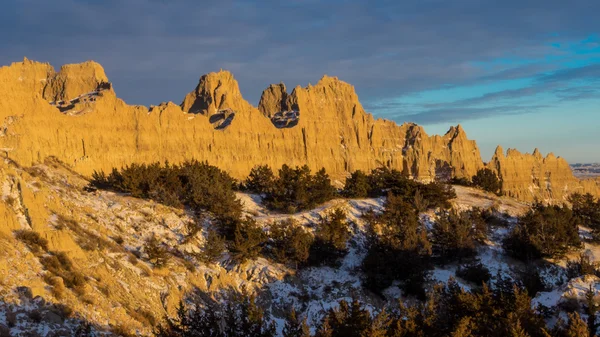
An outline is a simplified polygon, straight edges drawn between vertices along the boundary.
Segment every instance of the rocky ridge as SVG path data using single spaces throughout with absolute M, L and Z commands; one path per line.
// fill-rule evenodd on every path
M 81 174 L 89 175 L 95 170 L 106 170 L 136 162 L 168 161 L 177 163 L 193 157 L 221 167 L 237 178 L 244 178 L 254 165 L 267 164 L 275 168 L 283 165 L 308 165 L 314 170 L 324 167 L 335 179 L 342 181 L 351 172 L 358 169 L 367 171 L 383 165 L 403 171 L 420 180 L 429 181 L 438 178 L 463 177 L 469 178 L 484 166 L 476 142 L 469 139 L 461 126 L 453 127 L 443 136 L 428 136 L 422 127 L 411 123 L 399 125 L 391 121 L 376 119 L 364 110 L 352 86 L 334 77 L 324 76 L 315 86 L 295 87 L 289 95 L 284 84 L 272 85 L 263 93 L 257 109 L 243 99 L 236 81 L 231 73 L 223 71 L 202 76 L 197 87 L 185 97 L 181 105 L 166 103 L 150 107 L 130 106 L 117 97 L 100 65 L 91 61 L 80 64 L 64 66 L 57 72 L 48 64 L 25 60 L 0 69 L 0 148 L 5 156 L 27 166 L 42 162 L 48 156 L 55 156 Z M 574 178 L 566 162 L 551 155 L 545 158 L 538 154 L 522 156 L 510 151 L 506 156 L 497 153 L 488 165 L 502 176 L 506 193 L 522 200 L 546 199 L 561 200 L 574 191 L 589 192 L 600 196 L 600 184 L 596 181 L 581 182 Z

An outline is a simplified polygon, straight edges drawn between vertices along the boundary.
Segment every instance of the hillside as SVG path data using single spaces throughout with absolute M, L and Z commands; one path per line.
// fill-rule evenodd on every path
M 283 329 L 285 313 L 292 307 L 307 317 L 308 324 L 314 329 L 330 307 L 335 307 L 339 300 L 357 298 L 374 311 L 392 302 L 404 293 L 395 285 L 387 289 L 382 297 L 364 289 L 364 278 L 359 267 L 366 254 L 365 243 L 369 227 L 361 215 L 368 210 L 381 211 L 385 199 L 335 199 L 315 209 L 290 215 L 274 213 L 266 209 L 256 195 L 237 193 L 246 213 L 264 227 L 274 221 L 292 217 L 311 232 L 327 210 L 340 208 L 345 210 L 351 226 L 349 249 L 338 268 L 324 267 L 301 268 L 299 272 L 263 258 L 241 264 L 234 263 L 226 253 L 215 265 L 201 263 L 192 256 L 205 244 L 206 227 L 190 237 L 188 224 L 194 219 L 187 211 L 107 191 L 88 191 L 86 179 L 55 158 L 51 158 L 32 167 L 23 167 L 7 160 L 2 161 L 0 181 L 2 188 L 0 239 L 0 325 L 17 337 L 34 330 L 41 336 L 54 336 L 58 330 L 70 335 L 86 321 L 92 323 L 98 331 L 117 331 L 149 335 L 153 326 L 167 315 L 174 316 L 180 300 L 198 292 L 208 297 L 221 298 L 228 290 L 257 292 L 259 302 L 276 324 L 278 333 Z M 510 225 L 490 226 L 488 240 L 476 250 L 478 257 L 494 276 L 517 277 L 527 266 L 505 255 L 500 243 L 517 216 L 525 213 L 528 206 L 509 197 L 500 197 L 470 188 L 455 186 L 458 197 L 451 202 L 458 209 L 494 207 Z M 589 284 L 595 285 L 596 279 L 589 277 L 566 280 L 565 260 L 540 262 L 537 266 L 547 286 L 533 301 L 557 309 L 561 303 L 581 299 Z M 173 256 L 166 267 L 157 268 L 149 261 L 144 242 L 155 233 Z M 460 285 L 467 290 L 478 286 L 455 275 L 460 264 L 437 265 L 430 272 L 430 284 L 455 277 Z M 19 235 L 20 231 L 34 232 L 47 241 L 47 247 L 37 246 Z M 62 262 L 58 272 L 46 259 L 64 252 L 72 264 Z M 429 228 L 438 215 L 431 211 L 420 214 L 421 221 Z M 68 286 L 69 274 L 82 274 L 83 281 Z M 586 244 L 586 248 L 595 260 L 600 257 L 597 246 Z M 563 314 L 558 310 L 548 322 Z

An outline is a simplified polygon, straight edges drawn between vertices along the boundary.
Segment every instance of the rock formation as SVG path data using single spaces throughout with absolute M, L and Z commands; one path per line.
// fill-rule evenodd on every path
M 0 149 L 8 157 L 26 166 L 43 161 L 47 156 L 55 156 L 81 174 L 89 175 L 95 170 L 107 170 L 134 162 L 150 162 L 167 160 L 177 162 L 192 158 L 204 160 L 221 167 L 237 178 L 244 178 L 253 166 L 264 163 L 276 168 L 283 164 L 294 165 L 307 164 L 314 170 L 324 167 L 334 179 L 341 181 L 352 171 L 359 169 L 367 171 L 383 165 L 406 172 L 415 178 L 426 181 L 454 176 L 469 178 L 484 166 L 476 143 L 468 138 L 461 126 L 453 127 L 443 136 L 430 136 L 418 125 L 407 123 L 400 126 L 391 121 L 377 119 L 365 112 L 352 86 L 334 77 L 324 76 L 315 86 L 297 87 L 288 95 L 284 84 L 272 85 L 263 93 L 257 109 L 242 98 L 237 82 L 229 72 L 223 71 L 202 76 L 197 87 L 185 97 L 181 105 L 166 103 L 151 107 L 129 106 L 116 96 L 101 66 L 93 62 L 65 66 L 57 73 L 50 65 L 25 60 L 0 69 Z M 573 178 L 565 161 L 551 157 L 544 159 L 537 155 L 525 160 L 510 154 L 505 157 L 496 155 L 490 164 L 503 177 L 506 192 L 523 200 L 533 200 L 537 193 L 526 193 L 532 184 L 539 186 L 541 196 L 560 198 L 577 188 L 598 194 L 598 183 L 586 183 L 586 187 Z M 522 168 L 530 171 L 513 173 Z
M 580 180 L 574 177 L 567 161 L 550 153 L 544 158 L 536 147 L 532 154 L 527 153 L 523 154 L 515 149 L 508 149 L 505 156 L 502 147 L 498 146 L 488 166 L 497 173 L 503 182 L 503 191 L 509 196 L 522 200 L 538 200 L 544 202 L 560 202 L 573 193 L 591 193 L 599 196 L 600 186 L 596 180 Z

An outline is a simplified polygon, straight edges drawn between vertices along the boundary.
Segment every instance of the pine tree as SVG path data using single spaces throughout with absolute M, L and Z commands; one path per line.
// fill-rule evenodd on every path
M 469 257 L 475 254 L 474 226 L 467 212 L 458 213 L 455 209 L 450 212 L 441 214 L 433 226 L 432 235 L 435 250 L 443 260 L 461 259 L 465 257 Z
M 275 326 L 272 322 L 268 322 L 262 309 L 257 305 L 255 295 L 245 295 L 242 299 L 240 306 L 241 326 L 241 333 L 237 336 L 242 337 L 252 336 L 261 337 L 275 337 Z
M 311 265 L 335 265 L 347 252 L 347 242 L 350 237 L 349 226 L 347 221 L 346 214 L 343 210 L 338 208 L 322 217 L 318 225 L 316 232 L 316 238 L 311 246 L 308 263 Z
M 297 269 L 298 264 L 303 264 L 308 260 L 311 245 L 313 241 L 313 236 L 308 232 L 294 219 L 286 219 L 281 221 L 272 223 L 270 227 L 270 237 L 271 241 L 269 245 L 269 250 L 270 254 L 277 262 L 284 263 L 293 263 Z
M 294 308 L 292 310 L 286 319 L 285 325 L 283 329 L 283 337 L 310 337 L 310 330 L 305 318 L 301 320 L 298 316 Z
M 248 218 L 236 225 L 234 236 L 234 240 L 230 249 L 232 256 L 237 262 L 242 263 L 248 260 L 253 260 L 257 258 L 262 250 L 262 247 L 267 238 L 262 228 L 257 224 L 255 220 L 251 218 Z
M 325 315 L 325 316 L 322 321 L 316 332 L 315 337 L 333 337 L 333 329 L 331 328 L 330 319 L 328 315 Z
M 578 313 L 569 313 L 568 316 L 569 317 L 568 324 L 564 333 L 564 337 L 588 337 L 590 336 L 587 325 L 581 318 Z
M 347 242 L 350 236 L 349 227 L 347 220 L 347 216 L 344 210 L 340 208 L 336 208 L 334 211 L 330 212 L 323 217 L 322 217 L 317 230 L 317 236 L 327 242 L 331 243 L 337 250 L 345 250 Z
M 486 191 L 498 194 L 502 193 L 501 192 L 502 186 L 502 182 L 498 178 L 495 172 L 487 168 L 485 168 L 477 171 L 476 175 L 472 177 L 472 181 L 474 185 L 479 187 Z
M 474 337 L 472 329 L 473 329 L 473 325 L 470 317 L 463 317 L 458 323 L 458 324 L 451 334 L 450 337 Z
M 245 183 L 245 187 L 249 190 L 253 192 L 265 195 L 271 193 L 274 187 L 275 180 L 275 176 L 271 168 L 267 165 L 261 165 L 253 167 Z
M 217 262 L 222 255 L 225 250 L 226 246 L 226 242 L 224 237 L 219 235 L 214 229 L 209 229 L 204 245 L 201 249 L 200 258 L 203 262 L 211 264 Z
M 380 311 L 372 321 L 369 328 L 361 334 L 361 337 L 384 337 L 388 336 L 388 330 L 391 324 L 391 320 L 389 314 L 384 310 Z
M 596 314 L 598 310 L 598 305 L 595 299 L 596 293 L 591 283 L 588 289 L 585 294 L 586 304 L 585 309 L 588 316 L 588 328 L 590 335 L 595 336 L 598 325 L 596 322 Z
M 168 262 L 169 258 L 169 254 L 166 248 L 163 246 L 154 233 L 146 241 L 144 248 L 146 253 L 148 256 L 151 263 L 155 266 L 159 268 L 166 266 Z
M 521 326 L 519 321 L 517 320 L 516 320 L 513 322 L 515 323 L 510 326 L 509 335 L 511 337 L 530 337 L 530 336 Z
M 368 176 L 360 170 L 356 170 L 358 171 L 353 172 L 350 177 L 346 178 L 346 180 L 343 192 L 344 196 L 351 198 L 364 198 L 368 196 L 370 188 Z
M 317 172 L 311 180 L 312 183 L 310 187 L 310 195 L 312 206 L 318 205 L 334 198 L 336 192 L 335 188 L 331 185 L 331 181 L 329 177 L 324 168 L 323 168 Z

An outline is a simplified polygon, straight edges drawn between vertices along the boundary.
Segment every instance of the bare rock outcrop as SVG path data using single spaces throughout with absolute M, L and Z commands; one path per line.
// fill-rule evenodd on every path
M 149 162 L 162 161 L 179 162 L 192 158 L 204 160 L 221 167 L 237 178 L 245 178 L 253 166 L 264 163 L 276 169 L 282 165 L 307 165 L 314 170 L 325 168 L 334 179 L 341 181 L 351 172 L 358 169 L 366 171 L 382 166 L 401 170 L 420 180 L 429 181 L 437 178 L 464 177 L 469 178 L 484 166 L 476 143 L 468 138 L 461 126 L 453 127 L 443 136 L 429 136 L 422 127 L 411 123 L 400 125 L 388 120 L 376 119 L 362 108 L 353 86 L 334 77 L 324 76 L 317 84 L 295 88 L 288 94 L 284 84 L 272 85 L 266 89 L 257 109 L 243 99 L 237 82 L 231 73 L 223 71 L 202 76 L 196 88 L 185 97 L 181 105 L 166 103 L 148 108 L 128 105 L 116 96 L 100 65 L 92 62 L 64 66 L 57 74 L 50 65 L 25 60 L 0 69 L 0 149 L 4 155 L 26 166 L 43 161 L 46 157 L 55 156 L 78 172 L 88 176 L 95 170 L 108 170 L 135 162 Z M 566 179 L 571 187 L 580 183 L 574 178 L 565 178 L 569 172 L 564 160 L 545 158 L 541 167 L 537 156 L 522 160 L 512 155 L 501 158 L 497 155 L 491 163 L 506 181 L 505 191 L 525 200 L 531 199 L 527 177 L 538 166 L 541 187 L 545 172 L 551 172 L 553 187 L 551 197 L 560 197 L 556 186 Z M 107 89 L 92 99 L 62 107 L 50 104 L 57 100 L 72 100 L 100 87 Z M 511 166 L 520 166 L 530 172 L 511 173 Z M 586 190 L 597 191 L 597 184 L 588 183 Z
M 278 84 L 273 84 L 263 91 L 258 105 L 258 109 L 266 116 L 270 118 L 274 116 L 277 112 L 283 112 L 289 110 L 287 102 L 288 94 L 286 88 L 286 86 L 282 83 Z
M 215 114 L 222 110 L 229 109 L 238 112 L 248 111 L 252 109 L 251 105 L 243 99 L 239 89 L 239 85 L 231 73 L 222 70 L 217 73 L 210 73 L 201 77 L 198 86 L 184 98 L 181 107 L 184 112 L 191 113 L 199 113 L 208 116 Z
M 566 160 L 551 153 L 544 157 L 536 147 L 532 154 L 526 153 L 524 154 L 515 149 L 508 149 L 505 156 L 503 149 L 499 146 L 488 166 L 497 172 L 503 183 L 503 191 L 509 196 L 522 200 L 560 203 L 566 200 L 568 196 L 576 192 L 600 195 L 600 186 L 595 180 L 585 180 L 581 181 L 573 176 L 571 169 Z
M 84 94 L 94 92 L 104 85 L 108 83 L 108 79 L 101 65 L 92 61 L 88 61 L 80 64 L 70 64 L 62 66 L 59 72 L 49 76 L 44 89 L 43 94 L 44 99 L 51 101 L 66 101 L 71 100 Z

